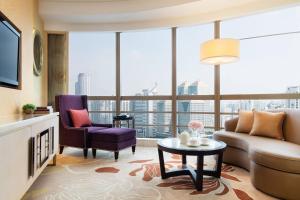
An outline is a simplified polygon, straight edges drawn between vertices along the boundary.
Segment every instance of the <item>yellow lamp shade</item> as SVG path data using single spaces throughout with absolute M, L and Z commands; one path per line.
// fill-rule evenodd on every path
M 206 42 L 201 45 L 200 56 L 201 62 L 205 63 L 206 64 L 211 64 L 216 65 L 234 62 L 238 60 L 239 58 L 239 40 L 231 39 L 214 39 Z

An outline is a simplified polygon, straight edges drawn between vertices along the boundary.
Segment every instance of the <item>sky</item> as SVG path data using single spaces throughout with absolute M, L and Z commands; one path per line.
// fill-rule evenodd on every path
M 221 66 L 221 93 L 225 94 L 268 93 L 284 93 L 288 86 L 300 85 L 300 33 L 287 35 L 267 37 L 255 39 L 241 40 L 240 58 L 238 62 Z M 171 29 L 168 29 L 121 33 L 121 95 L 134 95 L 145 89 L 151 89 L 157 82 L 159 95 L 171 95 Z M 82 72 L 90 74 L 91 80 L 91 95 L 115 95 L 115 33 L 89 32 L 70 32 L 69 43 L 69 83 L 70 93 L 74 93 L 78 73 Z M 213 94 L 214 72 L 213 66 L 201 64 L 199 56 L 200 46 L 203 42 L 213 38 L 213 23 L 190 27 L 178 27 L 177 32 L 177 86 L 185 81 L 193 82 L 197 80 L 204 82 L 208 88 L 208 94 Z M 300 6 L 276 11 L 224 21 L 221 25 L 221 37 L 238 39 L 256 36 L 288 32 L 300 31 Z

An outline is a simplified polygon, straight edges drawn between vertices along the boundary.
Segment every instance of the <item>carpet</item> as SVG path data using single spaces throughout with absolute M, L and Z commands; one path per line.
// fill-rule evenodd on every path
M 222 169 L 222 175 L 221 179 L 209 177 L 204 177 L 204 189 L 200 192 L 194 189 L 194 186 L 189 176 L 185 176 L 175 177 L 164 180 L 160 179 L 160 170 L 158 160 L 157 149 L 148 147 L 137 147 L 136 153 L 132 155 L 131 149 L 121 151 L 118 162 L 114 161 L 113 153 L 97 150 L 97 158 L 93 160 L 90 150 L 88 159 L 83 159 L 82 150 L 73 148 L 65 148 L 64 154 L 58 156 L 56 166 L 48 166 L 39 177 L 23 197 L 23 200 L 128 200 L 148 199 L 155 200 L 164 199 L 169 200 L 186 199 L 195 200 L 193 199 L 240 200 L 249 200 L 253 199 L 266 200 L 275 199 L 255 189 L 250 182 L 249 172 L 245 170 L 231 165 L 223 164 Z M 164 153 L 166 165 L 166 169 L 177 168 L 181 168 L 181 156 L 173 154 Z M 215 164 L 215 160 L 214 156 L 205 157 L 205 168 L 213 168 Z M 194 157 L 187 157 L 189 166 L 195 166 L 196 161 Z

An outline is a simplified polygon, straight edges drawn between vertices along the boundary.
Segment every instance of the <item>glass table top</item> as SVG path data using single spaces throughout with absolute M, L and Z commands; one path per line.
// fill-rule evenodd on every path
M 217 141 L 212 139 L 209 139 L 208 145 L 203 146 L 201 145 L 196 147 L 192 146 L 188 146 L 180 143 L 180 140 L 177 138 L 165 138 L 167 139 L 162 139 L 157 142 L 158 145 L 166 148 L 178 150 L 189 151 L 211 151 L 223 149 L 227 146 L 226 145 L 225 143 L 221 141 Z

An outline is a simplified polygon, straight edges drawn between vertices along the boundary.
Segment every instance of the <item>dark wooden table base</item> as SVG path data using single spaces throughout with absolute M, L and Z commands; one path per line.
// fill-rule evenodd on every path
M 166 179 L 170 177 L 172 177 L 184 175 L 189 175 L 192 179 L 194 183 L 195 187 L 198 191 L 202 191 L 203 187 L 203 175 L 212 176 L 218 178 L 220 178 L 221 174 L 222 161 L 223 155 L 223 151 L 221 151 L 217 154 L 216 155 L 218 156 L 216 170 L 205 170 L 203 169 L 203 165 L 204 155 L 197 155 L 197 168 L 195 169 L 186 165 L 186 155 L 182 155 L 182 169 L 171 170 L 171 171 L 166 172 L 164 159 L 163 152 L 162 150 L 158 149 L 158 151 L 160 166 L 161 175 L 162 179 Z

